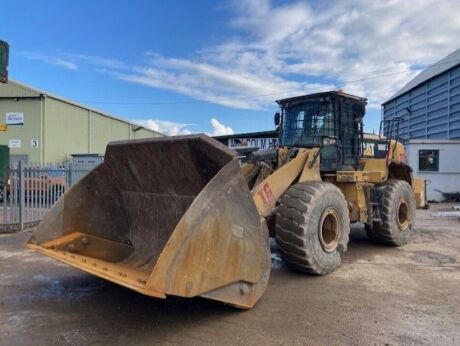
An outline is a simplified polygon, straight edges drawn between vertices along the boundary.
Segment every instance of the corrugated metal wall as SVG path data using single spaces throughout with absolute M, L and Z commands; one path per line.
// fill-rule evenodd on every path
M 402 117 L 399 134 L 404 140 L 415 139 L 460 139 L 460 65 L 420 85 L 408 92 L 383 105 L 383 116 L 385 120 L 389 120 L 395 117 Z
M 44 137 L 42 140 L 42 146 L 44 150 L 43 157 L 43 161 L 48 162 L 52 162 L 66 159 L 66 154 L 79 153 L 88 153 L 88 122 L 87 111 L 81 108 L 50 98 L 45 98 L 44 113 Z
M 138 138 L 150 138 L 160 135 L 146 129 L 139 134 L 132 130 L 138 126 L 117 119 L 108 117 L 96 111 L 86 109 L 48 97 L 45 100 L 44 122 L 45 126 L 45 151 L 43 156 L 43 160 L 52 162 L 54 161 L 68 159 L 70 154 L 76 154 L 93 153 L 104 154 L 107 143 L 114 140 L 122 140 Z

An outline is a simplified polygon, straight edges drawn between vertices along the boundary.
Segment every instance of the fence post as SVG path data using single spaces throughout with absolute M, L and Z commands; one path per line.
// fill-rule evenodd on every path
M 7 222 L 7 192 L 8 188 L 11 189 L 8 186 L 11 178 L 11 164 L 12 163 L 8 162 L 8 169 L 7 173 L 6 180 L 2 182 L 2 187 L 1 185 L 2 190 L 2 194 L 3 214 L 3 223 L 6 224 Z
M 67 191 L 70 187 L 72 184 L 72 161 L 71 163 L 70 161 L 65 164 L 64 164 L 66 175 L 65 187 L 65 191 Z
M 2 185 L 3 193 L 3 202 L 2 200 L 3 208 L 3 223 L 6 224 L 7 222 L 7 202 L 8 204 L 7 197 L 7 190 L 8 182 L 6 182 Z M 8 171 L 7 181 L 10 181 L 10 171 Z
M 24 229 L 24 217 L 25 197 L 25 188 L 24 169 L 22 161 L 18 161 L 19 184 L 19 227 L 21 231 Z

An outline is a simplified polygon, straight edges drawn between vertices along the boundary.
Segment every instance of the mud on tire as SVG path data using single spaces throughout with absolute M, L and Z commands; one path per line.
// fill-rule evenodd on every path
M 401 246 L 407 244 L 413 235 L 416 205 L 415 197 L 411 187 L 406 181 L 398 180 L 389 180 L 377 187 L 380 191 L 379 206 L 378 205 L 381 222 L 374 222 L 372 228 L 366 225 L 366 231 L 369 238 L 373 241 L 387 245 L 396 246 Z
M 305 182 L 296 184 L 289 188 L 280 200 L 276 215 L 276 242 L 281 256 L 288 265 L 300 271 L 312 274 L 323 275 L 330 273 L 340 266 L 342 254 L 346 251 L 349 238 L 350 228 L 349 213 L 345 198 L 340 189 L 331 183 L 323 182 Z

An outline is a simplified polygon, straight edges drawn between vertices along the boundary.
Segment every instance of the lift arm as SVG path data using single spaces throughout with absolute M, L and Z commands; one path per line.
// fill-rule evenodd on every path
M 296 157 L 274 172 L 254 188 L 252 192 L 253 200 L 260 215 L 265 217 L 271 215 L 275 208 L 276 202 L 300 175 L 299 181 L 321 180 L 319 171 L 318 148 L 311 149 L 300 149 L 299 153 Z

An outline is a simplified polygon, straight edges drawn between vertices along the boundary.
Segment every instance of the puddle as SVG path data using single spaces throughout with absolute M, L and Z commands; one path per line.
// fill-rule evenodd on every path
M 40 291 L 39 289 L 38 295 L 42 297 L 53 297 L 60 298 L 64 297 L 68 299 L 78 299 L 84 296 L 88 296 L 101 289 L 104 284 L 101 280 L 91 278 L 85 279 L 81 279 L 75 277 L 64 280 L 50 279 L 46 281 L 48 281 Z
M 280 269 L 285 268 L 285 264 L 284 264 L 282 259 L 279 253 L 277 248 L 276 241 L 274 238 L 270 238 L 270 245 L 271 257 L 272 269 Z
M 454 258 L 452 257 L 435 252 L 427 251 L 416 251 L 412 257 L 413 260 L 419 263 L 427 264 L 432 265 L 441 265 L 454 263 L 456 262 Z

